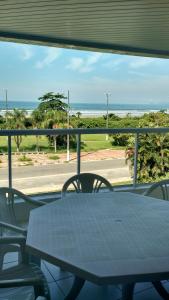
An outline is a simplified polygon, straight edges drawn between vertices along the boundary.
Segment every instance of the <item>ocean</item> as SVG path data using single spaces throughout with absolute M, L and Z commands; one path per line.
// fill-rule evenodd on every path
M 113 113 L 120 116 L 124 116 L 129 113 L 132 115 L 138 116 L 142 115 L 147 112 L 155 112 L 160 110 L 164 110 L 168 112 L 169 114 L 169 105 L 163 103 L 159 104 L 134 104 L 118 103 L 120 104 L 114 103 L 115 104 L 109 103 L 108 108 L 109 113 Z M 75 114 L 80 111 L 83 116 L 95 116 L 102 115 L 106 114 L 107 110 L 107 108 L 106 103 L 86 103 L 81 102 L 77 103 L 71 103 L 70 106 L 70 114 Z M 24 109 L 30 114 L 33 110 L 37 108 L 39 103 L 38 101 L 9 101 L 8 99 L 8 110 L 11 110 L 15 108 L 20 109 Z M 3 114 L 6 110 L 6 105 L 4 101 L 3 101 L 1 102 L 0 103 L 0 113 Z

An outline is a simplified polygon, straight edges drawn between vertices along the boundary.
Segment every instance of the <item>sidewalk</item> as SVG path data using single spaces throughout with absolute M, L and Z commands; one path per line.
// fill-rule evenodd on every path
M 12 155 L 12 163 L 13 167 L 23 166 L 30 165 L 36 166 L 43 165 L 48 165 L 62 163 L 66 163 L 67 161 L 67 154 L 65 153 L 57 154 L 59 153 L 29 153 L 24 154 L 26 158 L 24 162 L 19 160 L 24 157 L 22 153 L 19 153 L 17 154 Z M 93 161 L 117 158 L 125 158 L 125 150 L 118 150 L 106 149 L 104 150 L 100 150 L 93 152 L 81 152 L 81 161 Z M 4 168 L 7 167 L 8 163 L 8 156 L 6 155 L 1 155 L 0 158 L 0 168 Z M 76 152 L 72 153 L 70 153 L 70 162 L 76 162 L 77 159 Z

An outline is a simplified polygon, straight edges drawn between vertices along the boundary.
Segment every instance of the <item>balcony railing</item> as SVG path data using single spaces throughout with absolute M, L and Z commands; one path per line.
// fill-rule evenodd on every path
M 142 134 L 150 133 L 161 134 L 169 133 L 169 128 L 132 128 L 112 129 L 101 128 L 97 129 L 51 129 L 19 130 L 1 130 L 0 132 L 0 136 L 7 136 L 8 138 L 8 183 L 9 187 L 12 187 L 12 155 L 11 138 L 14 136 L 28 136 L 32 135 L 33 136 L 38 135 L 36 136 L 45 135 L 51 136 L 60 135 L 76 135 L 77 137 L 77 173 L 78 175 L 81 171 L 81 135 L 90 134 L 131 134 L 135 135 L 135 139 L 134 162 L 134 169 L 133 182 L 133 186 L 136 187 L 137 183 L 137 165 L 138 151 L 139 135 Z

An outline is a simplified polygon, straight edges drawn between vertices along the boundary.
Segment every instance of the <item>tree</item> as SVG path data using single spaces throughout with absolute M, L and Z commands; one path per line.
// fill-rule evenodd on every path
M 138 177 L 138 182 L 150 182 L 165 178 L 169 171 L 169 134 L 160 134 L 149 133 L 145 134 L 139 134 L 138 157 L 137 171 Z M 152 113 L 144 115 L 144 116 L 139 123 L 139 127 L 151 127 L 153 128 L 161 126 L 162 127 L 168 126 L 169 118 L 167 114 L 160 112 L 156 113 Z M 132 154 L 128 158 L 131 162 L 132 166 L 134 162 L 133 156 L 134 158 L 134 150 Z M 128 149 L 134 149 L 134 145 L 133 141 L 128 145 Z
M 67 114 L 68 104 L 64 103 L 62 100 L 68 99 L 63 94 L 50 92 L 47 93 L 38 99 L 42 102 L 38 105 L 38 111 L 42 114 L 43 118 L 43 127 L 53 129 L 58 128 L 62 128 L 64 127 L 67 120 Z M 54 135 L 52 137 L 48 136 L 48 139 L 51 145 L 52 140 L 54 144 L 55 150 L 56 151 L 58 136 Z M 62 136 L 61 135 L 61 140 L 63 140 Z
M 26 114 L 27 114 L 25 110 L 14 109 L 13 111 L 8 112 L 7 111 L 5 115 L 6 121 L 6 129 L 25 129 L 25 124 Z M 22 143 L 22 136 L 14 136 L 14 138 L 17 148 L 17 152 L 19 152 L 21 143 Z
M 139 144 L 138 166 L 138 178 L 139 182 L 142 182 L 155 181 L 166 176 L 169 171 L 169 135 L 167 134 L 148 134 L 144 135 L 140 135 Z
M 41 97 L 38 98 L 41 102 L 38 107 L 38 111 L 39 109 L 42 113 L 46 113 L 48 111 L 53 110 L 66 112 L 67 111 L 68 105 L 61 100 L 64 100 L 68 98 L 63 95 L 63 94 L 58 93 L 54 94 L 53 92 L 48 92 L 50 93 L 47 93 Z
M 1 115 L 0 116 L 0 129 L 6 129 L 6 125 L 5 127 L 6 124 L 6 121 L 4 117 Z
M 31 115 L 32 125 L 34 129 L 38 129 L 41 128 L 43 120 L 43 116 L 41 112 L 39 111 L 41 110 L 35 109 L 32 113 Z M 38 153 L 39 151 L 39 137 L 40 136 L 36 135 L 36 149 Z
M 80 118 L 82 114 L 82 113 L 78 111 L 76 114 L 78 119 L 80 119 Z
M 109 120 L 116 120 L 116 121 L 120 120 L 120 117 L 113 113 L 109 113 L 108 116 Z M 107 115 L 103 115 L 104 120 L 107 120 Z
M 44 128 L 55 129 L 60 128 L 64 128 L 67 121 L 67 113 L 65 111 L 61 111 L 49 110 L 45 115 L 43 125 Z M 56 153 L 57 145 L 58 136 L 54 135 L 52 136 L 48 136 L 48 138 L 51 145 L 52 141 L 53 140 L 55 151 Z

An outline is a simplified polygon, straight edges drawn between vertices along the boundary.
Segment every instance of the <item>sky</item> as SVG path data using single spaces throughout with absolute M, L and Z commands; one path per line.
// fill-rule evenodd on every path
M 0 68 L 1 72 L 0 89 L 0 100 L 4 99 L 4 90 L 8 89 L 8 99 L 18 101 L 34 101 L 47 92 L 64 93 L 66 96 L 69 89 L 70 95 L 70 102 L 76 102 L 103 103 L 106 101 L 106 93 L 110 93 L 110 103 L 136 103 L 157 104 L 161 102 L 169 105 L 169 60 L 163 59 L 132 56 L 83 51 L 39 46 L 0 42 Z

